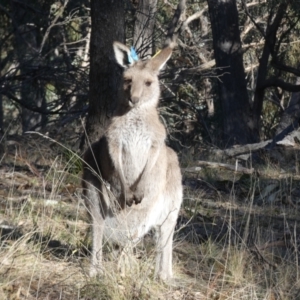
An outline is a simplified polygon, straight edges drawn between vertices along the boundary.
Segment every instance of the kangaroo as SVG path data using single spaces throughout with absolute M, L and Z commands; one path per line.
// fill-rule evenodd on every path
M 87 150 L 84 156 L 85 163 L 82 181 L 84 199 L 92 220 L 93 245 L 90 275 L 94 276 L 103 272 L 102 265 L 102 252 L 103 238 L 123 246 L 133 243 L 135 246 L 149 230 L 154 228 L 156 232 L 156 261 L 155 276 L 165 281 L 172 278 L 172 247 L 174 230 L 182 200 L 182 190 L 181 173 L 177 156 L 175 152 L 165 144 L 166 130 L 160 120 L 157 109 L 160 93 L 158 74 L 170 57 L 172 52 L 170 47 L 165 48 L 152 58 L 145 61 L 133 59 L 131 50 L 119 42 L 114 42 L 113 47 L 117 63 L 124 69 L 123 76 L 123 87 L 117 108 L 103 136 Z

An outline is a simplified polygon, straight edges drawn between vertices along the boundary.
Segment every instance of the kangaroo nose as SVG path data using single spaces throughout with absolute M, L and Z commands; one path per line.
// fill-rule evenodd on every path
M 139 97 L 133 96 L 132 96 L 130 100 L 132 104 L 134 104 L 138 103 L 139 99 Z

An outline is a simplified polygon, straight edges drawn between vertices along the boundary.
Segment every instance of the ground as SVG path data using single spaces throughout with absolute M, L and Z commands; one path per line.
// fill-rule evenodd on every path
M 24 136 L 7 137 L 6 146 L 0 158 L 0 226 L 1 236 L 0 259 L 0 299 L 162 299 L 267 299 L 300 299 L 299 244 L 299 207 L 300 191 L 299 176 L 294 169 L 283 170 L 279 165 L 271 161 L 260 163 L 259 172 L 251 175 L 243 175 L 227 170 L 203 168 L 199 171 L 191 173 L 186 170 L 195 163 L 195 155 L 180 154 L 183 175 L 184 199 L 176 230 L 174 245 L 174 280 L 167 285 L 153 278 L 155 256 L 151 232 L 133 253 L 128 254 L 129 267 L 125 275 L 118 271 L 118 257 L 108 244 L 105 251 L 105 275 L 101 278 L 93 279 L 88 276 L 91 242 L 88 217 L 81 196 L 80 178 L 81 174 L 80 158 L 72 151 L 72 147 L 64 137 L 53 140 L 46 134 L 29 134 Z M 288 163 L 297 165 L 297 160 Z

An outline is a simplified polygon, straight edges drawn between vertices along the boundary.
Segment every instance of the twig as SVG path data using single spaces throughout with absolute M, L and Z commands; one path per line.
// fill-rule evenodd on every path
M 261 256 L 261 259 L 274 268 L 276 268 L 279 266 L 275 263 L 270 262 L 267 258 L 264 257 L 260 250 L 257 246 L 258 245 L 254 244 L 254 248 L 250 249 L 253 251 L 255 251 L 255 253 L 257 253 L 260 258 Z

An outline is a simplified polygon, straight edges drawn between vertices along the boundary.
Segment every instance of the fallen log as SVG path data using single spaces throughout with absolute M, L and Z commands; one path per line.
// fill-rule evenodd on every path
M 254 152 L 264 148 L 272 142 L 272 140 L 268 140 L 259 143 L 249 144 L 241 146 L 235 146 L 231 148 L 223 150 L 213 150 L 214 153 L 218 156 L 226 156 L 233 157 Z
M 240 146 L 236 145 L 231 148 L 223 150 L 212 150 L 216 155 L 221 157 L 225 156 L 234 157 L 245 154 L 250 154 L 261 149 L 269 150 L 269 151 L 273 149 L 276 145 L 289 146 L 295 146 L 295 143 L 284 143 L 284 140 L 290 136 L 292 140 L 299 139 L 299 129 L 300 119 L 297 119 L 273 138 L 262 142 L 244 145 Z
M 259 177 L 278 180 L 283 179 L 287 179 L 291 178 L 294 180 L 300 181 L 300 175 L 288 173 L 282 173 L 278 172 L 273 174 L 274 173 L 265 172 L 252 168 L 246 168 L 239 165 L 233 165 L 222 163 L 215 162 L 199 161 L 194 162 L 197 166 L 190 167 L 181 169 L 183 172 L 194 173 L 200 172 L 202 169 L 202 167 L 204 167 L 216 169 L 216 168 L 229 170 L 237 173 L 248 174 L 258 175 Z
M 212 168 L 220 168 L 225 169 L 236 172 L 246 174 L 252 174 L 256 171 L 255 170 L 254 168 L 246 168 L 241 166 L 237 164 L 235 165 L 231 165 L 223 163 L 212 162 L 202 161 L 196 161 L 197 166 L 187 168 L 183 169 L 186 172 L 197 172 L 201 170 L 201 166 Z

